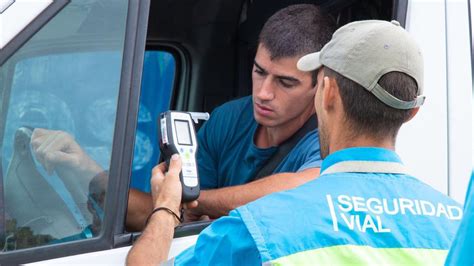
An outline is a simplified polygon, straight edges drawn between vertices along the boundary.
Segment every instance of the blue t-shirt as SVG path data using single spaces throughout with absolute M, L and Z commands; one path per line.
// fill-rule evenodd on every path
M 393 151 L 377 148 L 350 148 L 330 154 L 324 161 L 321 169 L 322 173 L 320 177 L 294 189 L 269 195 L 251 203 L 240 207 L 213 223 L 200 234 L 195 245 L 186 250 L 176 257 L 174 263 L 178 265 L 259 265 L 263 263 L 297 265 L 345 265 L 350 264 L 427 265 L 442 264 L 445 258 L 462 216 L 461 206 L 453 200 L 413 177 L 407 174 L 399 158 Z
M 197 136 L 199 145 L 197 156 L 201 189 L 211 189 L 244 184 L 252 181 L 256 172 L 262 168 L 270 157 L 277 151 L 277 147 L 259 148 L 254 144 L 254 136 L 258 125 L 253 114 L 252 98 L 250 96 L 229 102 L 217 108 L 212 114 L 210 118 L 199 131 Z M 319 146 L 319 138 L 317 128 L 302 138 L 277 167 L 273 173 L 296 172 L 315 167 L 320 167 L 321 161 Z

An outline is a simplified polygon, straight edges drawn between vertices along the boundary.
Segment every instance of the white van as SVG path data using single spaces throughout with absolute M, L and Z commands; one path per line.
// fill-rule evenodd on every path
M 159 113 L 168 109 L 211 112 L 217 105 L 251 93 L 250 74 L 258 33 L 265 20 L 276 11 L 292 3 L 315 3 L 334 16 L 340 25 L 360 19 L 398 20 L 416 39 L 425 54 L 425 94 L 428 98 L 416 118 L 401 129 L 396 149 L 415 176 L 462 203 L 473 167 L 473 57 L 473 8 L 467 0 L 164 0 L 0 0 L 0 249 L 0 264 L 36 263 L 45 264 L 123 264 L 128 251 L 140 232 L 128 232 L 124 226 L 129 187 L 149 191 L 149 173 L 159 158 L 156 122 Z M 45 170 L 31 153 L 30 138 L 33 128 L 45 128 L 67 132 L 100 167 L 107 170 L 107 190 L 104 195 L 106 205 L 100 206 L 88 199 L 87 193 L 64 183 L 60 177 L 75 174 L 69 169 L 52 173 Z M 170 258 L 195 242 L 198 234 L 209 222 L 185 224 L 176 230 Z M 81 182 L 73 177 L 71 182 Z

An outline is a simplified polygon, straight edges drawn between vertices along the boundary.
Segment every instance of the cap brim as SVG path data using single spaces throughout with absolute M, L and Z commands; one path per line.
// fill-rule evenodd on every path
M 302 71 L 310 71 L 315 70 L 321 67 L 322 65 L 320 62 L 319 58 L 320 56 L 320 52 L 314 52 L 316 53 L 311 53 L 304 56 L 299 59 L 297 63 L 297 68 Z

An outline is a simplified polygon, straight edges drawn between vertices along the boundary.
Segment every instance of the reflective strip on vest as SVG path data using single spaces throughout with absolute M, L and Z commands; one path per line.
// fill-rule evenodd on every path
M 397 162 L 375 161 L 344 161 L 335 164 L 329 167 L 322 172 L 321 175 L 325 174 L 340 173 L 344 172 L 349 173 L 379 173 L 400 174 L 404 174 L 408 175 L 408 172 L 406 168 L 403 164 Z
M 374 248 L 369 246 L 347 245 L 339 245 L 330 247 L 305 251 L 279 258 L 275 260 L 264 263 L 263 265 L 443 265 L 448 252 L 447 250 L 426 249 L 412 248 Z

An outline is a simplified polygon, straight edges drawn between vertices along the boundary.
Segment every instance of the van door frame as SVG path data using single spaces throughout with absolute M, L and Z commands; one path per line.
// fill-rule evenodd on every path
M 137 119 L 142 70 L 144 55 L 150 0 L 128 0 L 128 6 L 126 27 L 119 93 L 111 160 L 105 208 L 105 216 L 102 225 L 103 229 L 99 236 L 94 238 L 57 244 L 41 246 L 22 250 L 0 253 L 0 261 L 8 265 L 39 261 L 114 248 L 131 243 L 131 234 L 125 234 L 124 224 L 128 198 L 129 177 L 132 165 L 135 130 Z M 23 38 L 21 43 L 16 43 L 17 48 L 21 46 L 30 38 Z M 33 32 L 29 27 L 34 25 L 30 25 L 24 30 Z M 39 31 L 40 26 L 33 34 Z

